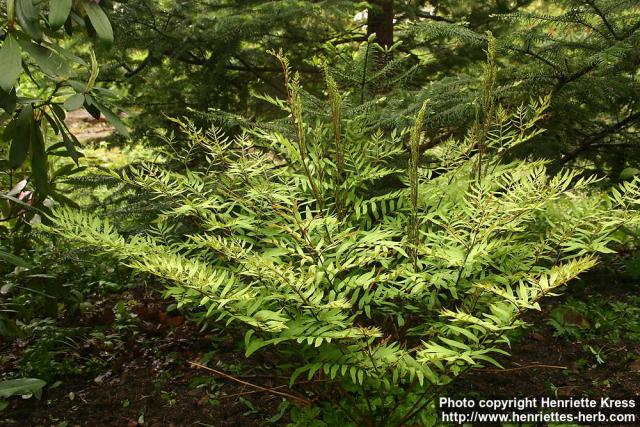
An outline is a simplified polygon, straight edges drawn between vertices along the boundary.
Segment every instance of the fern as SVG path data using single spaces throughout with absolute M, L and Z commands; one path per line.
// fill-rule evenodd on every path
M 282 104 L 292 128 L 286 133 L 268 127 L 255 127 L 232 139 L 216 131 L 202 132 L 179 120 L 191 144 L 205 148 L 206 160 L 194 170 L 187 165 L 181 173 L 155 165 L 141 166 L 116 177 L 169 204 L 148 235 L 124 239 L 109 223 L 87 212 L 59 208 L 52 213 L 53 225 L 42 228 L 83 245 L 95 246 L 114 254 L 133 269 L 158 276 L 166 282 L 166 294 L 185 306 L 200 307 L 206 321 L 232 323 L 245 331 L 246 356 L 258 351 L 277 353 L 294 389 L 300 386 L 298 378 L 325 379 L 313 392 L 330 403 L 335 395 L 357 397 L 349 417 L 367 425 L 400 425 L 416 415 L 416 408 L 401 404 L 408 399 L 426 402 L 467 369 L 496 363 L 495 354 L 503 353 L 509 331 L 522 325 L 522 313 L 539 309 L 543 298 L 556 294 L 575 277 L 596 265 L 598 254 L 610 252 L 616 230 L 624 224 L 639 222 L 640 180 L 631 181 L 607 195 L 596 190 L 597 179 L 568 170 L 549 177 L 545 161 L 506 161 L 505 153 L 542 133 L 536 124 L 550 104 L 546 97 L 510 112 L 494 103 L 492 77 L 497 69 L 490 50 L 482 113 L 465 138 L 429 145 L 422 135 L 423 119 L 429 115 L 425 106 L 413 126 L 386 133 L 372 133 L 367 119 L 344 110 L 337 82 L 327 73 L 330 119 L 306 111 L 300 84 L 281 55 L 288 101 Z M 167 240 L 163 237 L 177 221 L 190 221 L 190 231 Z

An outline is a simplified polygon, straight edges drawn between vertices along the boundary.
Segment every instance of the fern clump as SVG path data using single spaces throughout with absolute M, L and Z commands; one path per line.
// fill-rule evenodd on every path
M 246 356 L 258 351 L 271 353 L 290 376 L 290 387 L 306 392 L 309 397 L 337 408 L 356 425 L 400 425 L 419 416 L 443 387 L 469 368 L 497 363 L 492 356 L 504 352 L 510 330 L 524 325 L 521 316 L 526 310 L 539 310 L 540 301 L 595 264 L 599 253 L 609 252 L 615 231 L 623 224 L 639 221 L 635 209 L 640 198 L 640 180 L 632 181 L 606 195 L 595 190 L 595 180 L 568 169 L 549 178 L 543 161 L 502 161 L 506 152 L 541 133 L 537 125 L 549 103 L 544 98 L 510 112 L 494 105 L 492 91 L 495 68 L 490 45 L 482 112 L 464 140 L 449 140 L 435 145 L 423 139 L 422 127 L 431 112 L 425 102 L 413 126 L 386 133 L 372 132 L 365 116 L 344 117 L 343 97 L 329 72 L 326 77 L 329 102 L 325 112 L 305 115 L 300 82 L 281 55 L 288 99 L 286 104 L 292 131 L 287 133 L 267 128 L 250 128 L 235 138 L 224 138 L 219 131 L 203 132 L 177 120 L 191 143 L 206 153 L 198 168 L 177 172 L 150 165 L 134 168 L 119 178 L 166 202 L 167 207 L 147 234 L 124 239 L 113 225 L 86 212 L 66 209 L 54 210 L 49 230 L 85 245 L 97 246 L 117 256 L 134 269 L 166 279 L 166 295 L 175 298 L 181 306 L 200 307 L 207 321 L 233 324 L 245 331 Z M 300 385 L 302 375 L 313 384 Z

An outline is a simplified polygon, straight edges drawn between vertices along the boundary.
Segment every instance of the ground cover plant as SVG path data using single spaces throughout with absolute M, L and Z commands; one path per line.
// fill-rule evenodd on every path
M 429 118 L 429 106 L 425 102 L 412 127 L 372 135 L 366 115 L 353 114 L 328 70 L 325 74 L 329 115 L 306 115 L 302 85 L 282 54 L 274 54 L 282 66 L 290 130 L 256 126 L 231 139 L 215 129 L 205 132 L 179 121 L 193 147 L 205 148 L 205 164 L 179 172 L 151 164 L 133 168 L 119 177 L 169 205 L 145 235 L 123 238 L 108 221 L 78 210 L 56 209 L 52 215 L 53 224 L 44 229 L 85 245 L 96 246 L 121 259 L 134 270 L 157 276 L 167 282 L 165 294 L 177 300 L 179 306 L 201 307 L 202 322 L 220 322 L 244 332 L 245 356 L 267 351 L 275 367 L 290 376 L 291 400 L 350 420 L 356 425 L 402 425 L 414 419 L 426 424 L 427 408 L 443 387 L 469 368 L 496 363 L 494 355 L 505 351 L 508 332 L 523 325 L 522 314 L 529 310 L 539 310 L 542 300 L 597 263 L 597 254 L 608 253 L 622 224 L 635 224 L 640 182 L 632 180 L 608 192 L 597 188 L 598 178 L 567 170 L 548 178 L 543 160 L 503 161 L 506 152 L 543 132 L 537 125 L 549 103 L 543 98 L 510 112 L 495 103 L 494 87 L 497 71 L 494 42 L 490 35 L 483 94 L 478 106 L 478 118 L 463 141 L 451 139 L 432 147 L 422 136 L 422 123 Z

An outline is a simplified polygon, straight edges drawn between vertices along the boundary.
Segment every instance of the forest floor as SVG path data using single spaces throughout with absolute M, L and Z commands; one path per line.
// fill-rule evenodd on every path
M 81 143 L 104 140 L 113 134 L 114 129 L 104 118 L 96 119 L 90 115 L 85 109 L 80 109 L 68 113 L 65 121 L 71 132 Z
M 287 384 L 287 379 L 267 376 L 263 361 L 254 360 L 248 368 L 238 348 L 239 337 L 224 334 L 222 330 L 202 330 L 193 322 L 184 318 L 155 292 L 141 287 L 133 287 L 106 295 L 95 294 L 91 311 L 72 319 L 58 320 L 65 327 L 89 331 L 59 352 L 58 358 L 91 367 L 77 374 L 68 375 L 47 389 L 41 399 L 12 399 L 10 405 L 0 417 L 0 426 L 239 426 L 270 425 L 280 425 L 283 409 L 281 397 L 238 382 L 243 381 L 270 389 Z M 586 285 L 578 286 L 527 319 L 533 325 L 513 340 L 512 358 L 499 358 L 506 370 L 487 368 L 475 370 L 459 379 L 450 394 L 469 397 L 524 396 L 595 396 L 627 397 L 640 395 L 640 342 L 637 328 L 640 308 L 627 305 L 629 300 L 637 302 L 638 285 L 630 281 L 612 281 L 609 276 L 596 273 L 587 277 Z M 0 369 L 14 369 L 28 346 L 19 340 L 11 344 L 0 345 L 0 353 L 5 364 Z M 225 378 L 191 364 L 193 360 L 230 376 Z M 597 303 L 599 313 L 591 313 Z

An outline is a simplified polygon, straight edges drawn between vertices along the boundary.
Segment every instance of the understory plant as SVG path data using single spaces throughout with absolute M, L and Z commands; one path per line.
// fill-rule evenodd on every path
M 235 138 L 227 137 L 218 129 L 200 130 L 185 121 L 178 120 L 199 162 L 184 161 L 184 171 L 152 164 L 135 167 L 117 177 L 167 204 L 146 233 L 123 238 L 112 223 L 86 212 L 66 208 L 54 209 L 50 225 L 41 227 L 84 245 L 95 246 L 114 255 L 137 271 L 154 274 L 166 282 L 166 294 L 183 306 L 200 307 L 206 322 L 224 322 L 245 331 L 246 356 L 264 352 L 276 367 L 290 376 L 290 394 L 296 403 L 337 410 L 354 425 L 396 426 L 412 422 L 427 424 L 426 410 L 445 387 L 468 369 L 497 363 L 494 357 L 509 345 L 508 332 L 523 325 L 522 313 L 540 309 L 541 300 L 596 264 L 598 254 L 609 252 L 614 233 L 622 224 L 639 221 L 635 209 L 640 198 L 640 180 L 629 181 L 607 194 L 595 187 L 598 180 L 568 169 L 548 177 L 544 161 L 503 161 L 509 151 L 542 132 L 538 125 L 549 102 L 543 98 L 509 112 L 497 105 L 493 89 L 496 75 L 495 49 L 489 36 L 488 60 L 476 122 L 464 140 L 449 140 L 435 144 L 424 138 L 422 130 L 431 113 L 426 103 L 411 126 L 391 131 L 375 130 L 365 111 L 357 114 L 327 71 L 326 78 L 328 101 L 325 113 L 305 114 L 304 91 L 282 55 L 277 55 L 283 67 L 287 100 L 281 104 L 288 114 L 289 129 L 276 126 L 251 127 Z

